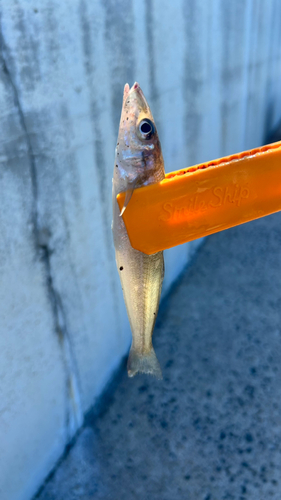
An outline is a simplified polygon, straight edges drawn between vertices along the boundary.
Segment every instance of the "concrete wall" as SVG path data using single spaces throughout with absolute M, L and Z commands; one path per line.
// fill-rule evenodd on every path
M 124 83 L 139 81 L 151 105 L 159 130 L 167 171 L 260 145 L 281 116 L 281 3 L 277 0 L 210 0 L 48 0 L 0 0 L 0 190 L 1 194 L 0 235 L 0 500 L 28 500 L 34 494 L 61 454 L 66 444 L 81 424 L 84 412 L 91 406 L 129 346 L 130 334 L 114 260 L 111 232 L 111 182 L 116 138 Z M 174 248 L 166 254 L 165 291 L 187 262 L 197 243 Z

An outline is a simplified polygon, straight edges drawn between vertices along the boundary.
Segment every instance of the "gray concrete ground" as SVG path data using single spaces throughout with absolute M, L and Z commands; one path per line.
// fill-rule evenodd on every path
M 109 389 L 101 404 L 99 413 L 94 408 L 75 443 L 38 496 L 39 500 L 100 500 L 107 499 L 148 500 L 175 500 L 179 499 L 202 500 L 281 499 L 281 337 L 281 213 L 268 217 L 209 237 L 193 262 L 164 301 L 159 314 L 154 339 L 155 348 L 163 369 L 164 380 L 160 382 L 145 376 L 128 379 L 123 365 L 114 388 Z

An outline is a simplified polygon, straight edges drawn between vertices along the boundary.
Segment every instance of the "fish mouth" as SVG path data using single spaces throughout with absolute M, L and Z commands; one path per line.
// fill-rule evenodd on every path
M 130 94 L 133 90 L 137 90 L 141 92 L 142 92 L 142 91 L 139 84 L 137 83 L 139 82 L 135 82 L 133 86 L 131 87 L 130 92 Z
M 139 98 L 140 99 L 145 103 L 146 107 L 148 107 L 148 105 L 143 92 L 138 82 L 135 82 L 133 86 L 131 88 L 129 92 L 130 96 L 131 95 L 135 93 Z
M 124 104 L 128 96 L 135 98 L 136 101 L 138 105 L 141 110 L 145 111 L 149 109 L 149 107 L 143 92 L 138 82 L 135 82 L 133 86 L 130 88 L 128 83 L 127 82 L 124 88 L 123 102 Z

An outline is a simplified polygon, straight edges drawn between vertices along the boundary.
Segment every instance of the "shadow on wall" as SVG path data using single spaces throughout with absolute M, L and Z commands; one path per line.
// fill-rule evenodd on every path
M 276 142 L 281 141 L 281 119 L 279 123 L 277 126 L 273 131 L 274 132 L 269 133 L 267 137 L 266 136 L 265 144 L 268 144 Z

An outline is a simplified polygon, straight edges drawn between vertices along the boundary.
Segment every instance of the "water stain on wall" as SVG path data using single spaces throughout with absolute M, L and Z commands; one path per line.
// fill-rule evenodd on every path
M 39 49 L 40 43 L 40 38 L 39 34 L 35 32 L 34 27 L 30 23 L 25 10 L 18 5 L 15 11 L 14 25 L 14 29 L 17 34 L 17 56 L 20 63 L 20 80 L 25 89 L 30 92 L 35 90 L 38 82 L 41 78 Z
M 202 112 L 203 113 L 201 101 L 202 95 L 202 90 L 205 83 L 202 79 L 202 52 L 203 48 L 200 41 L 201 34 L 198 31 L 198 17 L 200 13 L 196 4 L 196 0 L 184 0 L 182 13 L 183 12 L 185 36 L 184 71 L 182 89 L 183 87 L 183 100 L 185 108 L 184 124 L 184 128 L 186 140 L 186 146 L 188 153 L 188 163 L 193 164 L 197 162 L 197 158 L 203 122 Z
M 131 0 L 108 0 L 102 3 L 105 13 L 105 30 L 104 34 L 111 75 L 110 83 L 111 89 L 111 110 L 114 130 L 118 131 L 119 125 L 121 108 L 122 104 L 122 98 L 124 85 L 127 81 L 132 86 L 135 78 L 135 44 L 138 42 L 134 40 L 134 24 L 133 9 Z
M 102 123 L 100 105 L 103 105 L 96 100 L 95 87 L 98 83 L 96 76 L 94 38 L 95 40 L 95 24 L 89 16 L 85 0 L 82 0 L 79 7 L 80 23 L 82 34 L 84 61 L 84 66 L 90 98 L 90 113 L 94 146 L 95 165 L 99 187 L 100 194 L 99 198 L 102 215 L 102 223 L 107 261 L 109 268 L 109 276 L 110 284 L 113 295 L 115 313 L 117 320 L 116 328 L 120 331 L 121 320 L 119 308 L 118 292 L 116 278 L 115 264 L 113 256 L 112 247 L 111 220 L 111 204 L 108 205 L 107 179 L 105 174 L 107 170 L 106 165 L 100 123 Z M 115 95 L 117 83 L 112 83 L 113 105 L 117 96 Z M 122 97 L 122 90 L 118 98 Z

